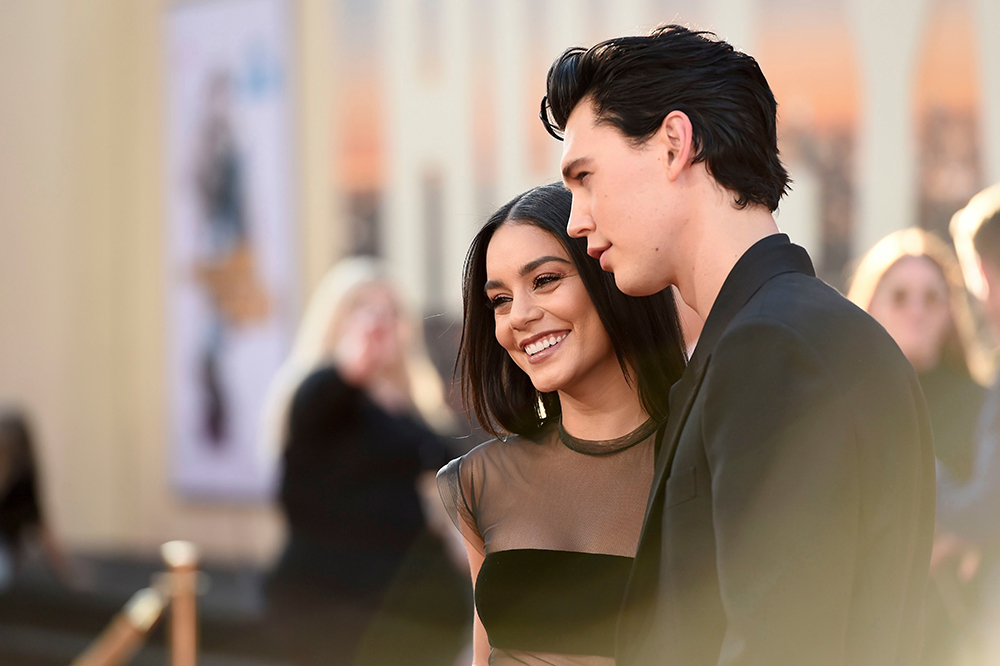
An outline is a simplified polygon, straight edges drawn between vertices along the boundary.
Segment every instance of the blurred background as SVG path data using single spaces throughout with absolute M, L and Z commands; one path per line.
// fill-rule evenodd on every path
M 489 213 L 523 188 L 557 179 L 560 147 L 536 120 L 548 64 L 565 48 L 673 22 L 709 29 L 757 58 L 779 101 L 779 145 L 795 184 L 777 215 L 779 226 L 810 251 L 822 277 L 843 290 L 857 259 L 889 232 L 917 226 L 946 238 L 950 217 L 982 188 L 1000 180 L 1000 0 L 86 0 L 0 0 L 0 409 L 29 423 L 38 543 L 0 563 L 0 662 L 67 663 L 158 566 L 158 547 L 171 538 L 198 543 L 214 584 L 203 599 L 205 652 L 218 663 L 281 663 L 288 655 L 246 644 L 244 629 L 267 616 L 266 580 L 289 540 L 287 508 L 281 504 L 282 426 L 269 411 L 277 375 L 290 356 L 309 298 L 340 259 L 359 254 L 380 258 L 397 307 L 416 323 L 409 337 L 442 377 L 452 420 L 432 425 L 452 456 L 480 443 L 448 388 L 460 327 L 460 275 L 468 242 Z M 150 647 L 143 658 L 162 664 L 163 654 Z

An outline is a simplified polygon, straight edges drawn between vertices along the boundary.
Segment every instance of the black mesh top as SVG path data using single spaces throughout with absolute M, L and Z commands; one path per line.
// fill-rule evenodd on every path
M 637 445 L 614 452 L 583 453 L 565 446 L 554 429 L 534 441 L 516 437 L 486 442 L 441 469 L 437 481 L 445 504 L 467 541 L 485 557 L 476 582 L 476 607 L 492 645 L 490 665 L 522 664 L 568 666 L 613 666 L 614 628 L 638 541 L 653 473 L 653 435 Z

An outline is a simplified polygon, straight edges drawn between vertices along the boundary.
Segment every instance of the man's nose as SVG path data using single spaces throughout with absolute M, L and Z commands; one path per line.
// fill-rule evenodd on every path
M 593 221 L 585 205 L 580 201 L 578 197 L 574 196 L 567 228 L 567 233 L 572 237 L 576 238 L 587 237 L 594 229 Z

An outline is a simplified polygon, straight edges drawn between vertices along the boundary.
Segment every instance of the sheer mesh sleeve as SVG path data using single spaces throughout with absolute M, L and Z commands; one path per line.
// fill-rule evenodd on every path
M 440 469 L 437 475 L 437 485 L 443 502 L 454 524 L 467 540 L 482 549 L 483 538 L 479 530 L 476 516 L 473 485 L 465 455 L 452 461 Z

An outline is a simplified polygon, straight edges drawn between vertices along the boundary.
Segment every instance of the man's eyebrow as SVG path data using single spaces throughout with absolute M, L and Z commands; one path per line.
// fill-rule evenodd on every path
M 562 176 L 564 180 L 570 180 L 572 172 L 583 163 L 591 159 L 587 156 L 583 156 L 575 159 L 562 168 Z
M 540 266 L 550 262 L 560 262 L 572 266 L 572 262 L 564 258 L 550 255 L 546 255 L 533 260 L 523 265 L 519 271 L 519 276 L 524 276 L 536 269 Z M 484 292 L 505 286 L 502 280 L 488 280 L 484 286 Z

